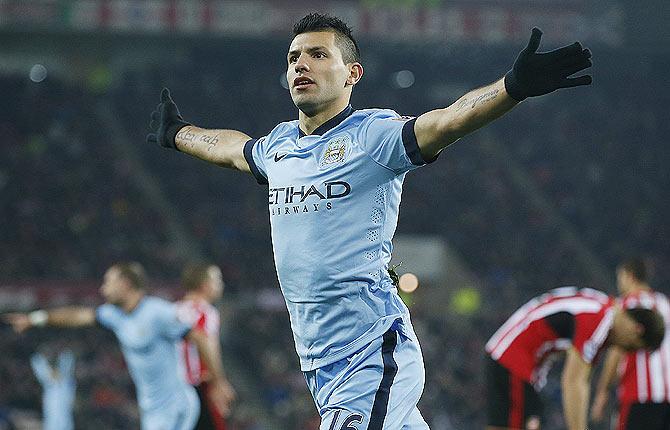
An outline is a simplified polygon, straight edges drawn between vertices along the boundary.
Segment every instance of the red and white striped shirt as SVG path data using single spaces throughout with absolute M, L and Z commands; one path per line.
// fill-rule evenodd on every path
M 516 376 L 534 385 L 537 390 L 541 389 L 546 382 L 546 378 L 557 352 L 567 350 L 573 345 L 587 363 L 592 363 L 601 352 L 612 325 L 614 314 L 614 299 L 599 291 L 590 289 L 578 289 L 573 286 L 554 289 L 531 300 L 516 311 L 496 332 L 485 345 L 487 353 Z
M 621 403 L 655 403 L 670 402 L 670 344 L 667 335 L 658 350 L 652 353 L 642 350 L 628 353 L 620 363 L 618 371 L 621 378 L 618 390 L 618 395 Z M 670 328 L 670 302 L 664 294 L 652 291 L 641 291 L 626 296 L 623 301 L 623 308 L 633 308 L 640 307 L 657 310 L 663 318 L 666 324 L 666 334 Z
M 180 316 L 187 321 L 191 321 L 194 329 L 202 330 L 209 338 L 219 339 L 220 325 L 220 318 L 219 311 L 213 306 L 205 300 L 194 300 L 190 299 L 180 301 L 177 303 Z M 200 358 L 196 346 L 190 342 L 183 340 L 180 345 L 181 357 L 181 361 L 185 378 L 191 385 L 198 385 L 205 379 L 207 370 L 205 363 Z

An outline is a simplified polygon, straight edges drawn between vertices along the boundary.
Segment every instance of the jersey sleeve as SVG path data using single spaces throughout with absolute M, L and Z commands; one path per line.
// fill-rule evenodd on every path
M 104 304 L 97 307 L 95 315 L 96 317 L 96 321 L 102 326 L 111 330 L 115 330 L 119 320 L 118 312 L 113 305 L 109 304 Z
M 577 316 L 576 321 L 575 334 L 573 340 L 573 345 L 587 363 L 593 363 L 603 348 L 605 342 L 612 326 L 614 314 L 614 308 L 610 306 L 605 306 L 600 312 L 583 316 Z
M 399 175 L 408 171 L 424 165 L 435 160 L 425 160 L 420 152 L 414 129 L 416 118 L 408 117 L 403 117 L 390 110 L 382 110 L 374 113 L 361 123 L 358 129 L 356 139 L 366 153 L 376 162 Z
M 268 180 L 265 165 L 266 144 L 268 136 L 257 139 L 251 139 L 244 144 L 244 156 L 249 166 L 252 173 L 259 184 L 268 184 Z
M 209 336 L 216 337 L 218 338 L 220 331 L 220 316 L 218 311 L 212 307 L 212 309 L 207 313 L 207 317 L 204 325 L 205 331 Z
M 185 317 L 176 304 L 167 302 L 158 302 L 154 310 L 156 317 L 156 322 L 158 330 L 165 337 L 172 340 L 179 340 L 185 336 L 193 327 L 193 321 L 189 318 Z

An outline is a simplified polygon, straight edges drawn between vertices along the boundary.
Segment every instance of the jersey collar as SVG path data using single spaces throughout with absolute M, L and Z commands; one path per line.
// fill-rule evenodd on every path
M 345 109 L 338 114 L 315 129 L 310 135 L 322 135 L 339 124 L 354 112 L 354 110 L 350 104 Z M 303 131 L 303 130 L 299 128 L 299 138 L 307 136 Z

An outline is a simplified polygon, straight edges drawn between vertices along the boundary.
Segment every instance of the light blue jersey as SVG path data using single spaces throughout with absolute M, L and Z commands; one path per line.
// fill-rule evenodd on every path
M 145 296 L 131 313 L 127 313 L 117 306 L 105 304 L 97 308 L 96 317 L 99 323 L 113 331 L 118 339 L 131 376 L 135 384 L 143 429 L 192 429 L 199 412 L 196 393 L 179 371 L 176 344 L 191 330 L 192 325 L 181 320 L 178 316 L 176 305 L 159 298 Z
M 74 430 L 73 407 L 75 398 L 76 384 L 74 374 L 74 355 L 69 351 L 64 351 L 59 354 L 56 368 L 52 369 L 44 355 L 38 353 L 31 356 L 31 366 L 36 377 L 42 386 L 43 390 L 42 400 L 43 406 L 43 430 Z
M 296 347 L 303 371 L 309 371 L 340 360 L 382 336 L 399 317 L 409 321 L 407 309 L 399 297 L 387 272 L 392 250 L 392 238 L 396 228 L 403 181 L 406 172 L 424 164 L 413 129 L 414 121 L 390 110 L 374 109 L 355 111 L 349 107 L 309 135 L 301 133 L 298 120 L 279 124 L 266 137 L 251 140 L 244 146 L 245 157 L 259 183 L 269 183 L 269 206 L 275 262 L 279 281 L 289 310 Z

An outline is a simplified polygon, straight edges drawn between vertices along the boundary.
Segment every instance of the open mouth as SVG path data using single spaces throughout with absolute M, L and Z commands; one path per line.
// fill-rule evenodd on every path
M 293 83 L 293 87 L 298 90 L 300 90 L 306 88 L 310 85 L 312 85 L 315 83 L 310 78 L 302 76 L 303 77 L 298 77 L 294 79 Z

